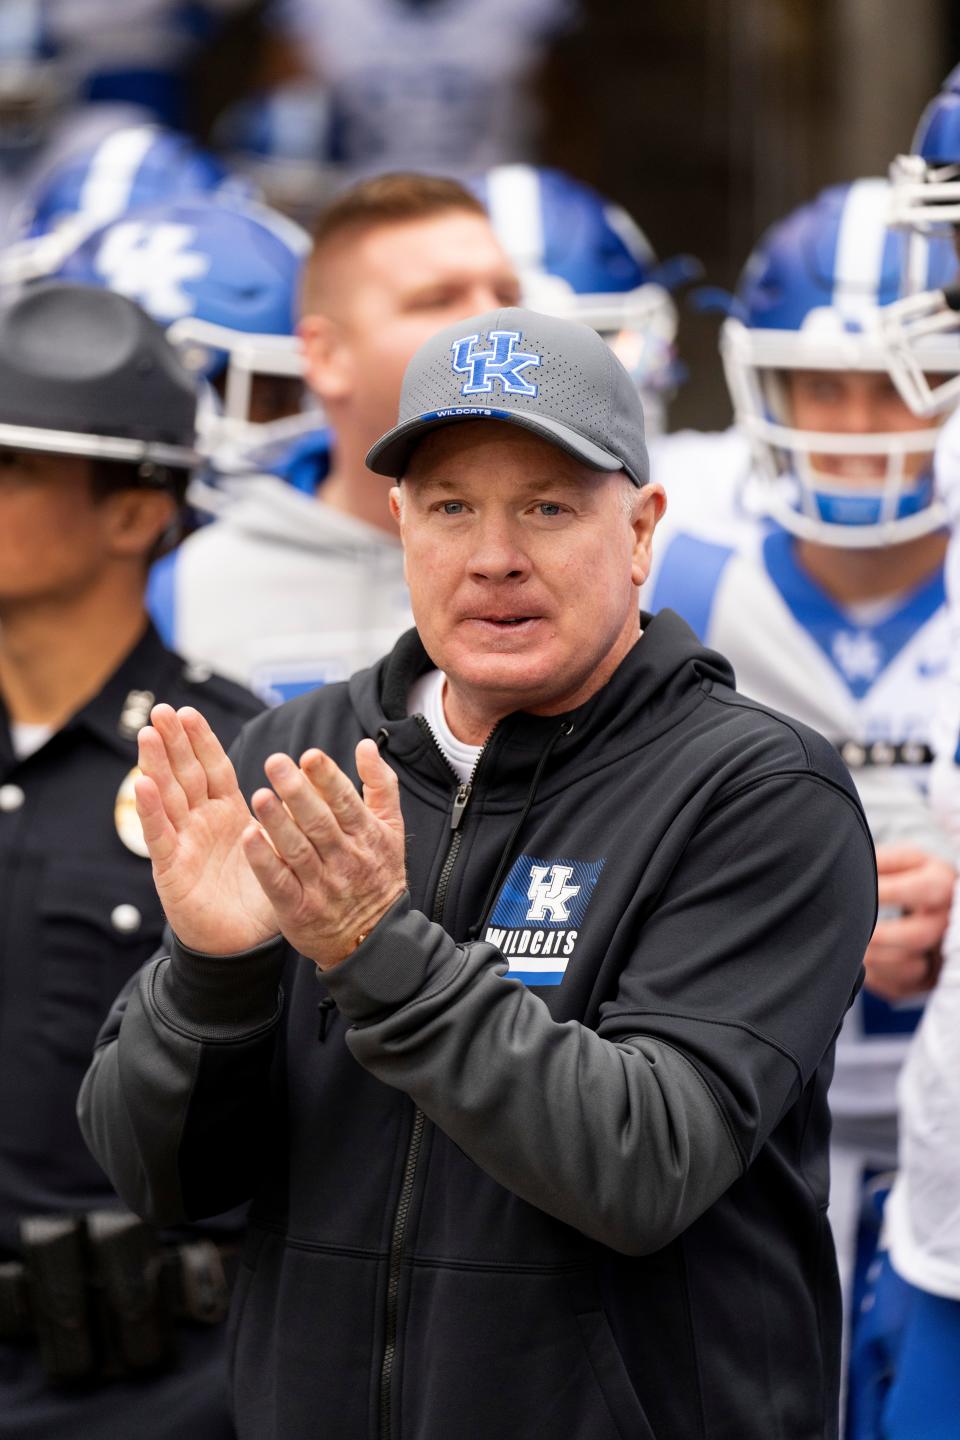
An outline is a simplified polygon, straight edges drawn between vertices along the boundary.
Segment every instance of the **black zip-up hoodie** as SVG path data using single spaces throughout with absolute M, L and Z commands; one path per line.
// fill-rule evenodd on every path
M 160 1221 L 207 1216 L 253 1197 L 251 1232 L 233 1304 L 232 1389 L 241 1440 L 808 1440 L 835 1436 L 840 1312 L 827 1206 L 828 1089 L 834 1036 L 857 985 L 877 903 L 873 848 L 854 790 L 833 749 L 815 733 L 736 694 L 729 667 L 668 610 L 657 615 L 606 686 L 577 711 L 547 719 L 516 713 L 495 727 L 468 787 L 459 786 L 421 718 L 405 714 L 409 685 L 430 663 L 412 631 L 379 666 L 260 717 L 245 728 L 234 755 L 245 794 L 262 784 L 265 757 L 320 745 L 351 775 L 357 739 L 373 735 L 398 774 L 407 832 L 409 890 L 354 953 L 323 978 L 279 941 L 229 959 L 200 956 L 175 945 L 122 994 L 105 1026 L 79 1104 L 85 1136 L 127 1203 Z

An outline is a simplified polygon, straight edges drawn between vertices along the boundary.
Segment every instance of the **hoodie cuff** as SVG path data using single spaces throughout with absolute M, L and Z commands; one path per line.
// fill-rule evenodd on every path
M 235 1038 L 264 1027 L 274 1021 L 280 1013 L 281 1000 L 279 985 L 286 957 L 285 943 L 279 936 L 248 950 L 231 955 L 213 956 L 191 950 L 174 937 L 169 960 L 159 967 L 154 995 L 166 1018 L 193 1033 L 202 1032 L 210 1038 Z
M 455 975 L 464 959 L 460 949 L 441 926 L 430 922 L 421 912 L 411 909 L 409 892 L 395 902 L 358 948 L 337 965 L 323 972 L 323 981 L 342 1014 L 356 1024 L 371 1023 L 439 988 Z

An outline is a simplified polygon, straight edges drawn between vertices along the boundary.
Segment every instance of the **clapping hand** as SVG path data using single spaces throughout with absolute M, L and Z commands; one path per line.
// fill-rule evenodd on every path
M 182 944 L 200 952 L 225 955 L 248 949 L 280 933 L 323 968 L 340 962 L 405 890 L 404 833 L 396 777 L 370 740 L 362 741 L 355 752 L 364 798 L 331 759 L 315 749 L 305 753 L 299 767 L 286 754 L 269 757 L 264 769 L 275 790 L 261 789 L 253 796 L 254 819 L 239 789 L 233 766 L 205 720 L 195 709 L 157 705 L 139 738 L 141 776 L 136 780 L 137 807 L 165 915 Z
M 347 777 L 330 758 L 315 748 L 302 755 L 299 768 L 287 755 L 275 754 L 268 758 L 264 769 L 274 788 L 255 792 L 251 805 L 260 825 L 249 825 L 242 838 L 245 854 L 285 938 L 323 969 L 330 968 L 350 953 L 406 888 L 403 823 L 396 775 L 382 759 L 373 740 L 362 740 L 356 750 L 357 770 L 363 785 L 363 799 Z

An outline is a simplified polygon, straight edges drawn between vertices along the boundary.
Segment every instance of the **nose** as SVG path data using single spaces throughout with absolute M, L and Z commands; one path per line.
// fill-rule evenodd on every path
M 529 577 L 532 569 L 530 559 L 519 543 L 507 518 L 500 516 L 486 516 L 476 528 L 468 568 L 472 578 L 489 583 L 499 584 L 507 581 L 521 582 Z

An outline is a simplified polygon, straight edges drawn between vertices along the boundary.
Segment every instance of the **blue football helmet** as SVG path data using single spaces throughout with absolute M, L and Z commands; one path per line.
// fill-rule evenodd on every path
M 923 248 L 930 237 L 955 238 L 960 221 L 960 65 L 948 75 L 940 92 L 928 104 L 918 124 L 910 154 L 898 156 L 891 165 L 891 223 L 903 227 L 907 235 L 901 284 L 902 298 L 885 310 L 881 328 L 890 372 L 904 400 L 919 416 L 932 416 L 954 406 L 960 398 L 960 302 L 956 270 L 936 289 L 929 289 L 924 277 Z M 948 372 L 934 377 L 924 367 L 924 351 L 937 340 L 943 348 L 952 340 L 953 359 Z
M 559 171 L 519 164 L 494 167 L 471 186 L 485 205 L 498 238 L 518 270 L 525 304 L 537 310 L 580 320 L 602 333 L 634 378 L 643 401 L 649 434 L 664 430 L 666 405 L 680 378 L 675 351 L 677 314 L 656 256 L 646 236 L 627 213 L 589 187 Z
M 785 371 L 887 372 L 887 358 L 878 333 L 879 315 L 899 294 L 903 235 L 888 226 L 890 185 L 884 180 L 870 179 L 829 188 L 768 230 L 748 260 L 721 331 L 721 350 L 736 422 L 752 441 L 765 509 L 780 525 L 803 538 L 847 548 L 901 543 L 940 526 L 944 519 L 932 491 L 931 462 L 937 431 L 929 426 L 878 433 L 824 433 L 798 429 L 792 422 Z M 882 476 L 871 486 L 845 484 L 841 476 L 827 473 L 830 457 L 878 457 L 885 458 Z M 942 284 L 955 265 L 950 247 L 940 239 L 926 243 L 926 284 Z M 925 352 L 924 363 L 935 371 L 949 361 L 934 342 Z
M 215 413 L 202 406 L 202 450 L 215 462 L 234 469 L 249 451 L 317 426 L 317 416 L 303 413 L 302 363 L 295 331 L 299 275 L 310 244 L 308 235 L 289 219 L 250 201 L 227 202 L 198 196 L 133 211 L 87 235 L 58 268 L 57 278 L 114 290 L 138 302 L 165 330 L 187 367 L 216 386 L 222 400 Z M 283 392 L 265 402 L 264 389 Z M 269 412 L 269 419 L 258 419 L 258 407 Z
M 941 89 L 924 110 L 914 135 L 910 154 L 898 156 L 891 165 L 891 223 L 924 231 L 937 230 L 960 224 L 960 64 L 948 74 Z
M 251 194 L 250 183 L 228 173 L 219 160 L 196 147 L 188 137 L 150 123 L 118 129 L 52 171 L 32 198 L 24 223 L 24 239 L 0 253 L 0 282 L 16 283 L 54 274 L 67 253 L 87 234 L 135 208 L 201 195 L 216 195 L 230 200 Z

